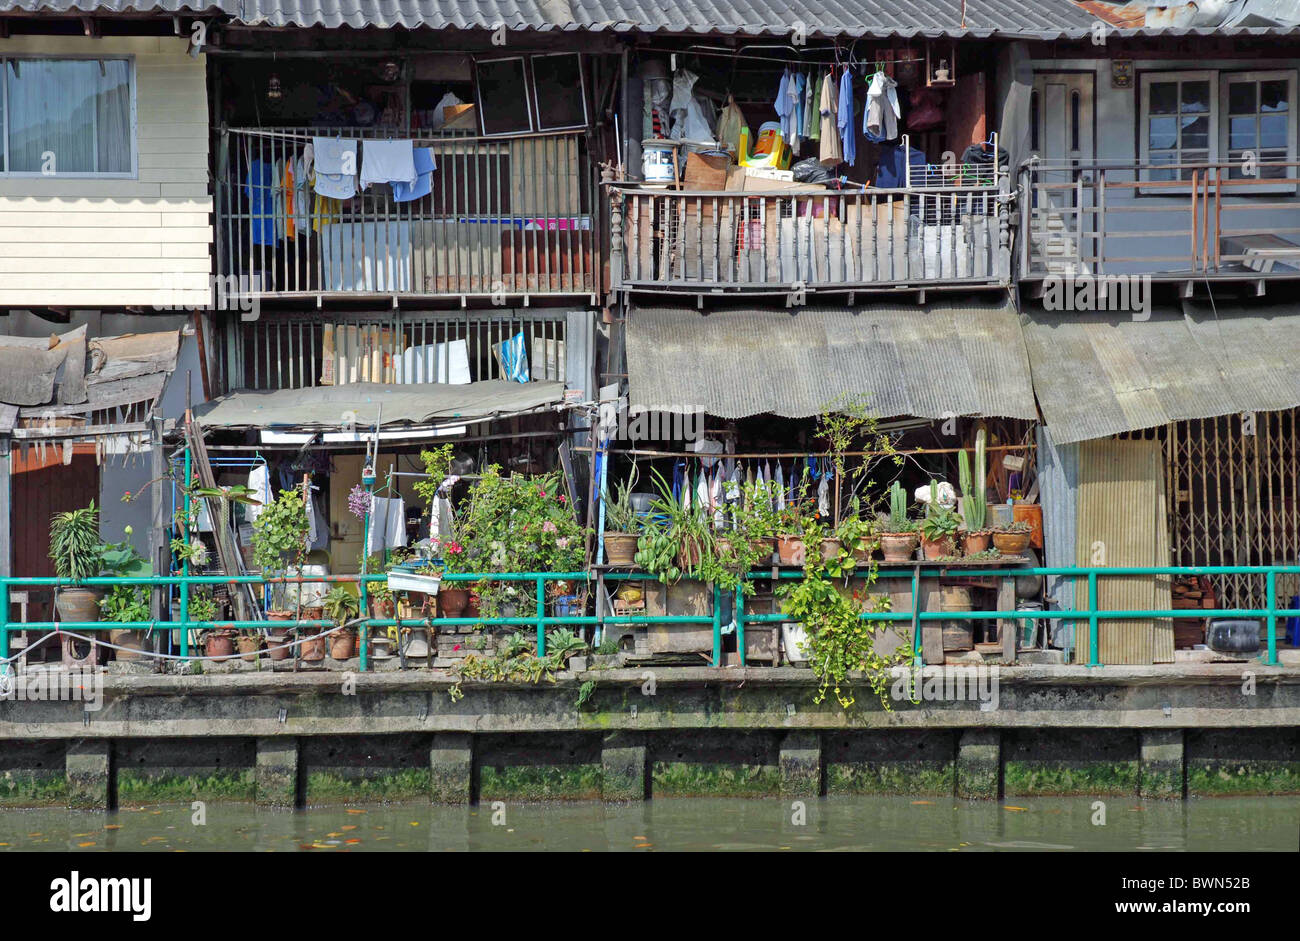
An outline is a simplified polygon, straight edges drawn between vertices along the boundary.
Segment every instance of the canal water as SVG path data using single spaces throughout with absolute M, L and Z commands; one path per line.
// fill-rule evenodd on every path
M 884 797 L 835 797 L 798 802 L 778 799 L 662 799 L 641 803 L 482 804 L 470 808 L 406 804 L 317 807 L 293 812 L 259 809 L 247 804 L 165 805 L 124 809 L 111 813 L 8 809 L 0 811 L 0 851 L 287 851 L 329 853 L 361 851 L 841 851 L 904 850 L 943 852 L 1036 851 L 1297 851 L 1300 847 L 1300 798 L 1235 798 L 1150 802 L 1121 797 L 1029 799 L 990 802 Z

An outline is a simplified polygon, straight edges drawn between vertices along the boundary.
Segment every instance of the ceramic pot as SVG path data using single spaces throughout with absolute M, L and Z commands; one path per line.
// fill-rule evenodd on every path
M 63 588 L 56 591 L 55 604 L 60 621 L 73 622 L 91 622 L 100 620 L 99 602 L 102 596 L 98 590 L 87 588 Z
M 995 532 L 992 536 L 993 546 L 1003 553 L 1010 555 L 1018 555 L 1026 549 L 1032 534 L 1028 532 Z
M 955 537 L 949 536 L 931 541 L 921 535 L 920 542 L 925 558 L 929 560 L 954 556 L 956 552 Z
M 635 555 L 637 551 L 638 536 L 632 533 L 616 532 L 605 532 L 604 537 L 604 545 L 607 564 L 615 566 L 629 566 L 633 564 Z
M 356 656 L 357 640 L 357 632 L 351 628 L 329 635 L 330 645 L 330 657 L 336 660 L 346 660 Z
M 292 653 L 292 649 L 289 645 L 291 637 L 287 631 L 279 630 L 273 630 L 267 636 L 267 655 L 269 659 L 278 661 L 288 659 Z
M 806 551 L 803 536 L 791 535 L 777 535 L 776 540 L 777 552 L 780 564 L 784 566 L 802 566 L 806 558 Z
M 469 588 L 442 588 L 437 596 L 437 603 L 443 617 L 461 617 L 467 606 L 469 601 Z
M 205 656 L 212 657 L 219 657 L 228 656 L 234 653 L 234 639 L 228 632 L 218 631 L 209 633 L 206 637 L 204 643 Z
M 989 547 L 992 533 L 988 530 L 976 532 L 967 532 L 965 536 L 964 549 L 964 554 L 968 556 L 974 555 L 986 551 Z
M 236 638 L 236 645 L 239 651 L 243 655 L 242 659 L 246 661 L 252 662 L 258 659 L 260 649 L 262 645 L 262 638 L 257 636 L 245 635 L 241 635 Z
M 820 548 L 821 550 L 821 556 L 823 561 L 830 561 L 837 557 L 842 549 L 842 542 L 838 539 L 826 539 L 821 542 Z
M 312 635 L 305 638 L 299 646 L 300 658 L 305 661 L 312 662 L 323 660 L 326 653 L 326 645 L 328 638 L 321 636 Z
M 879 535 L 880 546 L 883 553 L 885 562 L 895 563 L 911 561 L 918 542 L 918 534 L 913 532 L 905 533 L 883 533 Z

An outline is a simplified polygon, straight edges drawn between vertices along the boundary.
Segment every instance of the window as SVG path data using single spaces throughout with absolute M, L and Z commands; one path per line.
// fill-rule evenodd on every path
M 1151 166 L 1142 172 L 1142 181 L 1189 181 L 1198 164 L 1228 164 L 1224 174 L 1230 179 L 1280 179 L 1296 176 L 1295 168 L 1261 165 L 1272 162 L 1290 162 L 1296 160 L 1296 74 L 1295 70 L 1246 72 L 1150 72 L 1142 74 L 1140 128 L 1142 162 Z M 1295 184 L 1282 183 L 1241 189 L 1239 193 L 1295 192 Z M 1251 156 L 1260 167 L 1254 174 L 1247 172 Z
M 131 60 L 125 58 L 101 59 L 8 58 L 0 61 L 0 124 L 3 128 L 3 154 L 0 158 L 0 171 L 12 174 L 128 177 L 134 174 L 135 146 Z
M 1294 168 L 1263 165 L 1272 162 L 1295 161 L 1295 128 L 1293 115 L 1296 87 L 1296 72 L 1281 72 L 1226 73 L 1221 83 L 1220 105 L 1223 114 L 1220 151 L 1230 164 L 1229 175 L 1232 179 L 1251 179 L 1245 168 L 1246 158 L 1252 154 L 1259 165 L 1257 179 L 1275 179 L 1295 176 Z
M 1153 165 L 1143 177 L 1153 181 L 1167 181 L 1191 178 L 1194 168 L 1177 169 L 1177 164 L 1204 164 L 1214 159 L 1210 144 L 1215 135 L 1215 111 L 1211 90 L 1215 82 L 1214 72 L 1189 72 L 1185 73 L 1148 73 L 1143 75 L 1142 104 L 1142 163 Z M 1159 169 L 1160 165 L 1170 165 L 1170 169 Z
M 482 131 L 486 135 L 503 135 L 586 127 L 587 109 L 582 55 L 575 53 L 549 53 L 481 60 L 475 61 L 476 95 Z

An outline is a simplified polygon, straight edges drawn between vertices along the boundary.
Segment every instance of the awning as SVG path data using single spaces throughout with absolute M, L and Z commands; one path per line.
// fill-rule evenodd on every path
M 812 306 L 788 310 L 728 309 L 704 314 L 688 308 L 640 307 L 631 311 L 625 328 L 631 411 L 705 412 L 728 420 L 767 413 L 788 417 L 812 417 L 838 401 L 864 395 L 878 419 L 911 416 L 933 419 L 974 415 L 1032 419 L 1037 417 L 1022 332 L 1014 307 L 1004 299 L 995 303 L 947 300 L 926 305 L 874 304 L 852 308 Z
M 563 400 L 564 383 L 557 381 L 518 383 L 501 379 L 460 384 L 392 384 L 360 383 L 289 390 L 235 392 L 195 407 L 195 419 L 205 427 L 306 428 L 341 428 L 353 426 L 363 429 L 374 424 L 382 411 L 382 424 L 423 424 L 447 420 L 468 423 L 554 407 Z
M 1300 406 L 1300 312 L 1294 304 L 1229 305 L 1185 302 L 1182 308 L 1155 308 L 1148 319 L 1136 319 L 1130 314 L 1065 314 L 1033 310 L 1025 315 L 1025 336 L 1033 371 L 1033 385 L 1054 442 L 1064 444 L 1191 419 L 1249 412 L 1280 410 Z

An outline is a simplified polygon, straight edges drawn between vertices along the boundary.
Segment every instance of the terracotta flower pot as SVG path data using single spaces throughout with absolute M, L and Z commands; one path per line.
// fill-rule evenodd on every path
M 780 564 L 784 566 L 802 566 L 806 559 L 806 549 L 802 536 L 794 535 L 777 535 L 776 540 L 777 551 Z
M 702 549 L 699 543 L 689 539 L 680 546 L 677 557 L 678 567 L 684 572 L 698 567 L 701 561 Z
M 948 536 L 932 541 L 921 535 L 920 542 L 925 558 L 929 560 L 954 556 L 956 552 L 956 541 L 954 536 Z
M 480 615 L 481 611 L 481 599 L 478 593 L 471 590 L 468 597 L 468 601 L 463 613 L 464 617 L 476 617 Z
M 304 620 L 320 620 L 324 618 L 324 606 L 316 605 L 314 606 L 303 606 L 301 609 L 301 618 Z
M 253 662 L 257 660 L 259 655 L 259 651 L 262 645 L 262 638 L 258 636 L 245 635 L 241 635 L 236 638 L 236 645 L 239 651 L 243 655 L 242 660 Z
M 357 641 L 357 632 L 352 629 L 347 629 L 335 633 L 329 636 L 330 644 L 330 657 L 336 660 L 347 660 L 356 655 Z
M 842 549 L 842 542 L 838 539 L 824 539 L 820 546 L 822 561 L 830 561 L 837 557 Z
M 209 632 L 204 641 L 205 656 L 212 657 L 221 657 L 228 656 L 234 653 L 234 639 L 228 632 Z
M 769 564 L 775 549 L 775 540 L 769 537 L 750 540 L 751 549 L 758 555 L 758 564 Z
M 58 612 L 60 621 L 71 622 L 91 622 L 100 620 L 99 601 L 103 595 L 98 590 L 87 588 L 63 588 L 56 591 L 55 606 Z
M 606 531 L 604 535 L 604 545 L 607 564 L 617 566 L 628 566 L 632 565 L 637 551 L 638 537 L 635 533 L 615 532 Z
M 280 621 L 295 620 L 295 614 L 291 611 L 272 610 L 267 613 L 268 620 Z
M 292 654 L 292 649 L 289 645 L 291 637 L 287 631 L 278 631 L 272 630 L 267 637 L 267 655 L 269 659 L 278 661 L 288 659 Z
M 114 629 L 109 631 L 109 640 L 112 644 L 130 649 L 125 650 L 121 649 L 115 651 L 115 658 L 119 661 L 132 661 L 140 659 L 145 640 L 145 632 L 140 630 L 126 629 Z
M 394 604 L 391 597 L 381 598 L 373 598 L 369 598 L 372 617 L 379 619 L 392 619 L 394 614 Z
M 1010 555 L 1018 555 L 1026 549 L 1032 535 L 1028 532 L 999 532 L 995 531 L 992 535 L 993 546 L 1001 552 Z
M 467 607 L 469 600 L 469 588 L 441 588 L 437 596 L 439 609 L 442 617 L 460 617 Z
M 918 542 L 918 534 L 914 532 L 904 533 L 880 533 L 879 538 L 880 546 L 883 553 L 885 562 L 895 563 L 911 561 Z
M 327 637 L 313 635 L 305 638 L 299 647 L 300 659 L 311 662 L 323 660 L 326 653 Z
M 980 531 L 976 532 L 967 532 L 965 536 L 964 547 L 964 555 L 971 556 L 986 551 L 989 547 L 992 534 L 990 531 Z

